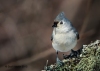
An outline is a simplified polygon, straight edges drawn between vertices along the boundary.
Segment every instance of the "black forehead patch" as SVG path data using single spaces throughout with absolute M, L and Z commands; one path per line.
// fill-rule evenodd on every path
M 58 24 L 59 22 L 58 21 L 54 21 L 54 24 Z

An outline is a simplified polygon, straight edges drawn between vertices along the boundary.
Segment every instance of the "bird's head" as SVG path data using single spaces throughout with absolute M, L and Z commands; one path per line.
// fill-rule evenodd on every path
M 66 18 L 64 12 L 59 13 L 61 14 L 57 14 L 59 15 L 55 18 L 54 23 L 52 27 L 53 27 L 61 31 L 66 30 L 66 31 L 70 29 L 72 25 L 71 25 L 70 21 Z

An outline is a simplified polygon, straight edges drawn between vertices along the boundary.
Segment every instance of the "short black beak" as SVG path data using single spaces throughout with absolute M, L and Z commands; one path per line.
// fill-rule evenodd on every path
M 53 22 L 55 23 L 51 26 L 53 27 L 57 27 L 58 22 Z

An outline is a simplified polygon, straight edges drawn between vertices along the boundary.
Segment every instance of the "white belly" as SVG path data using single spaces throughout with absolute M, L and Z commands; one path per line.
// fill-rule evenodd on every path
M 74 48 L 77 43 L 77 39 L 75 35 L 72 34 L 68 35 L 70 34 L 65 35 L 67 34 L 56 34 L 53 38 L 53 40 L 52 45 L 55 50 L 63 52 L 66 52 Z

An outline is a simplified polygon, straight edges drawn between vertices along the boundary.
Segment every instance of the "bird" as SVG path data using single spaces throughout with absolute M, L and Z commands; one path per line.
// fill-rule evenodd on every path
M 57 62 L 58 62 L 59 64 L 60 60 L 58 57 L 58 52 L 67 52 L 71 50 L 76 46 L 77 42 L 77 41 L 79 38 L 79 34 L 72 24 L 69 19 L 67 19 L 64 12 L 61 12 L 61 14 L 60 12 L 54 20 L 54 22 L 52 26 L 53 27 L 53 31 L 51 36 L 52 46 L 56 51 L 57 56 L 56 61 Z

